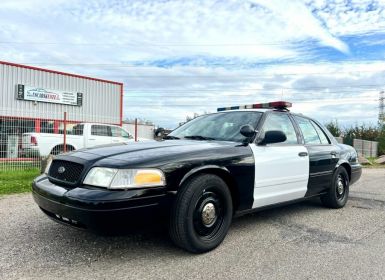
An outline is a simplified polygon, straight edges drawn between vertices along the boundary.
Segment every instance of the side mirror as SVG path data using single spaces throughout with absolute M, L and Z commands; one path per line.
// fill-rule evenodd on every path
M 265 136 L 264 137 L 259 143 L 261 145 L 262 145 L 285 142 L 287 138 L 284 132 L 277 130 L 271 130 L 273 131 L 269 131 L 265 132 Z
M 241 136 L 242 135 L 246 137 L 246 138 L 250 138 L 255 136 L 256 132 L 254 128 L 251 125 L 247 124 L 248 125 L 243 125 L 240 129 Z

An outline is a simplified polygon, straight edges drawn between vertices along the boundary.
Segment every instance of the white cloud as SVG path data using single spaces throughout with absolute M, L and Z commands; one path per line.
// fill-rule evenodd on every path
M 340 1 L 336 0 L 326 1 L 316 1 L 310 0 L 306 3 L 313 9 L 315 14 L 324 22 L 327 29 L 333 34 L 337 36 L 358 34 L 362 33 L 375 32 L 384 30 L 385 26 L 385 2 L 382 0 L 368 0 Z
M 163 126 L 172 127 L 194 112 L 214 111 L 217 107 L 268 101 L 287 98 L 295 104 L 294 109 L 311 115 L 324 121 L 336 118 L 350 122 L 356 120 L 375 121 L 376 115 L 375 101 L 385 77 L 385 65 L 382 60 L 365 62 L 364 52 L 359 62 L 349 55 L 349 47 L 339 37 L 360 33 L 381 32 L 385 27 L 385 3 L 378 1 L 366 12 L 369 2 L 351 1 L 347 6 L 344 1 L 273 1 L 262 0 L 244 1 L 240 0 L 224 1 L 115 1 L 111 0 L 83 1 L 3 0 L 0 9 L 0 60 L 8 60 L 16 62 L 42 62 L 53 63 L 45 67 L 125 82 L 125 117 L 143 117 Z M 323 63 L 317 62 L 317 55 L 322 59 L 328 58 L 326 54 L 313 52 L 320 45 L 335 53 L 343 52 L 352 61 Z M 157 67 L 153 62 L 157 60 L 160 64 L 188 58 L 195 62 L 190 64 L 172 63 L 166 67 Z M 368 38 L 366 44 L 382 46 Z M 20 44 L 3 42 L 26 42 Z M 368 112 L 363 118 L 362 112 Z
M 294 34 L 305 39 L 308 37 L 316 39 L 326 46 L 330 46 L 342 52 L 347 53 L 349 52 L 349 47 L 343 42 L 329 33 L 313 15 L 304 2 L 294 0 L 290 1 L 268 0 L 253 0 L 253 2 L 257 3 L 271 10 L 282 23 L 282 31 L 285 32 L 289 31 L 288 34 Z

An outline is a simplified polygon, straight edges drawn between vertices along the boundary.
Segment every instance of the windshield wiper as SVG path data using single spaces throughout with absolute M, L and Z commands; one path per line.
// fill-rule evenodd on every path
M 177 140 L 181 138 L 178 137 L 170 135 L 167 135 L 162 138 L 163 139 L 168 139 Z
M 215 138 L 209 137 L 198 135 L 187 135 L 189 136 L 185 136 L 183 137 L 187 139 L 200 140 L 216 140 Z

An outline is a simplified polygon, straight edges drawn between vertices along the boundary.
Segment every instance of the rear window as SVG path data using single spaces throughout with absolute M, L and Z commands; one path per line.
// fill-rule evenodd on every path
M 320 139 L 322 144 L 330 144 L 330 142 L 328 138 L 321 128 L 316 123 L 312 121 L 311 122 L 316 130 Z
M 103 125 L 92 125 L 91 130 L 91 135 L 100 136 L 111 136 L 111 130 L 109 126 Z
M 314 127 L 308 119 L 297 116 L 294 116 L 299 126 L 301 131 L 304 138 L 305 144 L 321 144 L 321 141 L 315 128 Z

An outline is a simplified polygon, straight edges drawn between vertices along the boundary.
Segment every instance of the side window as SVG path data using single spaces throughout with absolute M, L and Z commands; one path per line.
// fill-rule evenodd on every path
M 111 131 L 109 126 L 101 125 L 92 125 L 91 130 L 91 135 L 100 136 L 111 136 Z
M 324 132 L 315 122 L 311 121 L 311 122 L 315 128 L 317 132 L 322 144 L 330 144 L 330 140 L 329 142 L 328 138 Z
M 112 137 L 118 137 L 129 138 L 129 134 L 126 131 L 119 127 L 115 127 L 113 126 L 111 127 Z
M 295 116 L 295 118 L 302 132 L 305 142 L 305 144 L 321 144 L 321 141 L 316 130 L 308 119 L 297 116 Z
M 264 132 L 268 131 L 277 130 L 284 132 L 287 138 L 287 140 L 282 143 L 289 144 L 296 144 L 298 143 L 296 133 L 293 125 L 288 115 L 286 114 L 276 113 L 272 113 L 271 115 L 270 113 L 264 123 L 262 131 Z
M 84 127 L 84 125 L 82 124 L 77 124 L 79 125 L 75 125 L 72 130 L 72 134 L 75 135 L 83 135 Z

